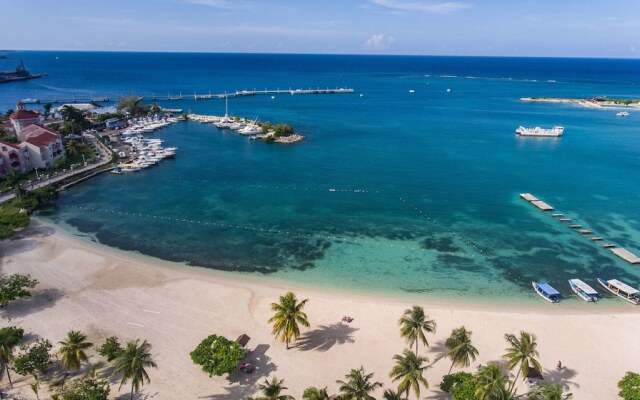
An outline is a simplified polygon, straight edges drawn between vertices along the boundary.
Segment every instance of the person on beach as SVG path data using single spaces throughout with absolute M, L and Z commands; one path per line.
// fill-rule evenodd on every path
M 562 365 L 561 361 L 558 361 L 557 366 L 557 370 L 559 373 L 562 369 Z

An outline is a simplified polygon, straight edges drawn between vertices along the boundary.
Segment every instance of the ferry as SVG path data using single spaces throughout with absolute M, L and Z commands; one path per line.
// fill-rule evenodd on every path
M 596 290 L 581 280 L 579 279 L 571 279 L 568 281 L 572 290 L 576 295 L 582 299 L 587 302 L 596 302 L 599 300 L 599 296 Z
M 564 127 L 560 126 L 555 126 L 549 129 L 538 127 L 528 128 L 523 126 L 519 126 L 515 131 L 518 135 L 522 136 L 545 137 L 557 137 L 562 136 L 564 131 Z
M 606 289 L 613 294 L 635 305 L 640 304 L 640 292 L 628 285 L 616 279 L 605 280 L 601 278 L 597 278 L 597 281 Z
M 616 116 L 621 117 L 625 117 L 629 116 L 629 113 L 626 111 L 621 111 L 616 114 Z
M 547 301 L 553 303 L 558 303 L 560 300 L 560 293 L 546 282 L 538 282 L 532 281 L 532 285 L 537 294 Z

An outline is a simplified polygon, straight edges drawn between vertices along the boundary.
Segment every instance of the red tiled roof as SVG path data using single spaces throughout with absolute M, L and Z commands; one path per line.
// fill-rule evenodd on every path
M 18 110 L 16 111 L 15 111 L 10 115 L 10 119 L 14 120 L 18 120 L 35 119 L 39 118 L 39 114 L 36 112 L 28 110 Z
M 20 147 L 16 144 L 3 141 L 0 141 L 1 146 L 2 145 L 5 145 L 14 149 L 19 150 L 20 150 Z
M 26 138 L 24 141 L 39 147 L 47 146 L 52 143 L 56 142 L 61 137 L 53 131 L 35 124 L 31 124 L 24 129 L 21 136 Z

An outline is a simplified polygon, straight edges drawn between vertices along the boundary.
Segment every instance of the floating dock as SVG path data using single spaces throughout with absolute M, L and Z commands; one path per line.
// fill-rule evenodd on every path
M 578 231 L 580 234 L 585 235 L 590 235 L 594 232 L 593 231 L 585 229 L 582 229 Z
M 611 252 L 612 252 L 617 256 L 632 264 L 640 264 L 640 257 L 639 257 L 627 250 L 623 248 L 617 248 L 613 247 L 615 248 L 610 248 Z
M 573 221 L 569 218 L 560 218 L 559 221 L 564 222 L 568 222 Z
M 540 200 L 535 201 L 529 202 L 538 208 L 543 211 L 550 211 L 554 209 L 553 207 L 546 203 Z
M 553 212 L 552 217 L 563 217 L 563 214 L 559 213 L 554 213 Z
M 539 201 L 539 199 L 531 194 L 529 193 L 521 193 L 520 196 L 522 198 L 529 202 L 534 201 Z
M 607 249 L 611 248 L 615 248 L 615 244 L 605 243 L 601 246 L 604 248 L 608 248 Z
M 577 225 L 571 225 L 570 228 L 574 229 L 578 229 L 582 228 L 582 225 L 581 225 L 575 224 Z
M 594 241 L 601 241 L 604 239 L 601 237 L 592 237 L 591 240 Z

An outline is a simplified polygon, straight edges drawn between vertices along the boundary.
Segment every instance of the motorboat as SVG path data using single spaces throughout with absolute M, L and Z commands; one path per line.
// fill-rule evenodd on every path
M 620 298 L 635 305 L 640 304 L 640 292 L 636 289 L 619 280 L 615 279 L 611 279 L 607 280 L 601 278 L 597 278 L 598 283 L 610 292 Z
M 582 299 L 587 302 L 597 302 L 600 298 L 598 292 L 586 283 L 579 279 L 571 279 L 568 281 L 572 290 L 576 295 Z
M 560 294 L 557 290 L 547 283 L 542 281 L 538 282 L 532 281 L 532 285 L 536 293 L 541 297 L 547 301 L 551 303 L 558 303 L 560 300 Z

